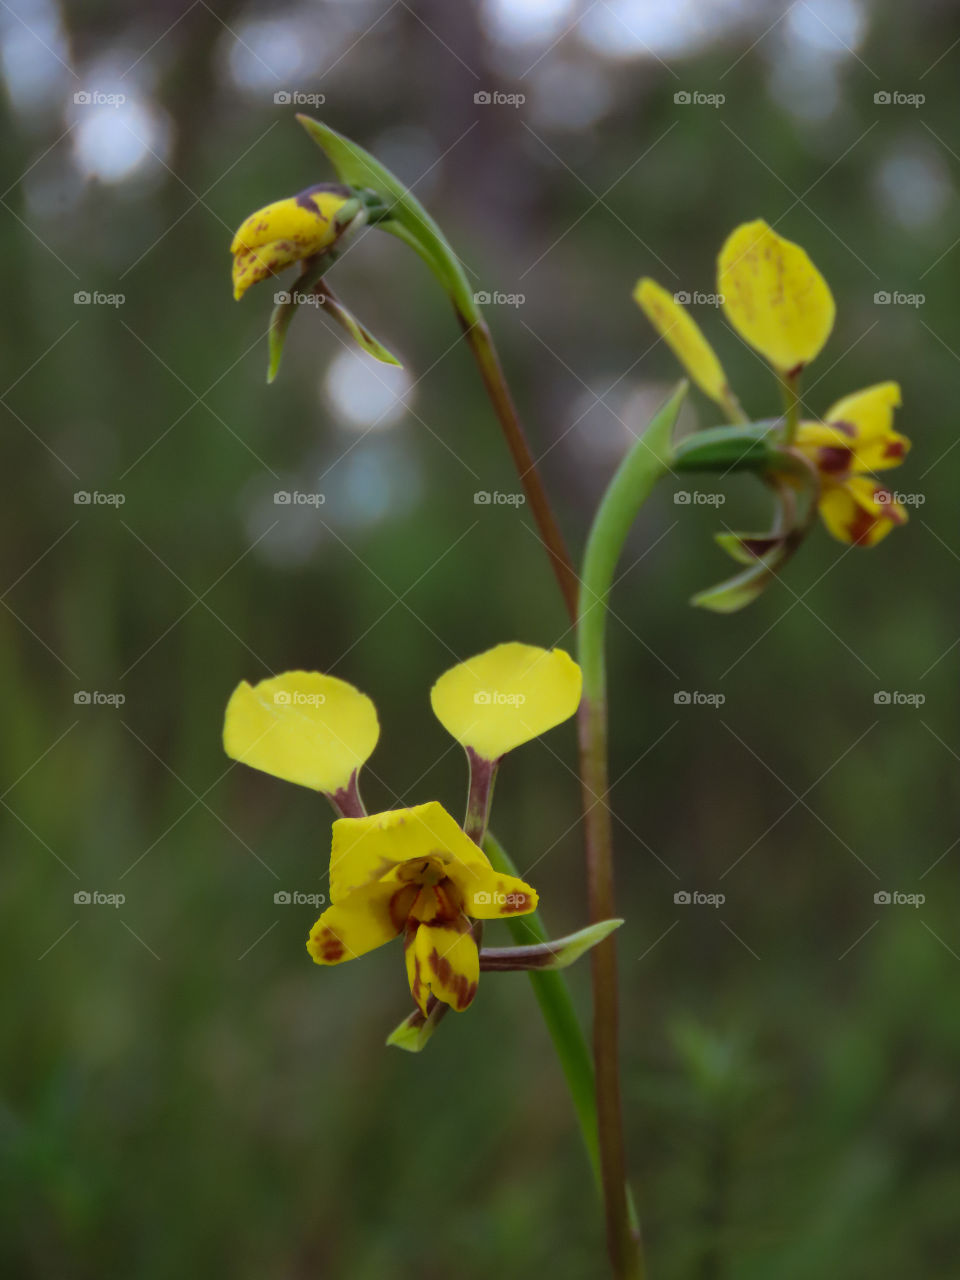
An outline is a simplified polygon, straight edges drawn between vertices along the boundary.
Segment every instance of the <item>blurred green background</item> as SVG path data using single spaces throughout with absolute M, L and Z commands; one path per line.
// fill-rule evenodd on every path
M 844 548 L 818 529 L 784 576 L 751 610 L 727 619 L 690 610 L 687 597 L 729 571 L 710 534 L 765 520 L 765 497 L 747 478 L 701 484 L 687 504 L 666 483 L 644 510 L 622 564 L 610 644 L 628 1140 L 655 1278 L 954 1277 L 958 1247 L 958 752 L 957 319 L 960 23 L 948 4 L 599 0 L 357 0 L 299 5 L 10 0 L 0 16 L 2 203 L 2 756 L 4 1021 L 0 1107 L 0 1260 L 11 1277 L 269 1277 L 584 1277 L 604 1274 L 600 1219 L 562 1080 L 524 978 L 488 976 L 469 1016 L 450 1017 L 419 1059 L 382 1047 L 410 1006 L 398 944 L 336 971 L 315 969 L 302 947 L 315 909 L 274 903 L 275 892 L 323 893 L 330 817 L 315 795 L 229 764 L 220 751 L 221 712 L 236 681 L 303 665 L 350 679 L 376 699 L 384 732 L 364 787 L 371 807 L 441 799 L 457 813 L 466 788 L 463 759 L 428 711 L 429 684 L 453 662 L 507 638 L 572 645 L 528 512 L 473 496 L 519 488 L 477 375 L 441 291 L 404 246 L 373 231 L 349 251 L 330 281 L 406 364 L 400 376 L 354 355 L 318 312 L 297 316 L 278 383 L 264 385 L 271 284 L 231 302 L 228 241 L 252 209 L 332 175 L 293 117 L 307 109 L 368 146 L 414 188 L 454 241 L 477 291 L 517 296 L 486 312 L 566 533 L 577 556 L 605 479 L 678 373 L 629 297 L 641 273 L 677 291 L 713 293 L 713 258 L 734 224 L 761 215 L 808 249 L 837 296 L 837 327 L 804 387 L 811 413 L 876 380 L 899 378 L 914 452 L 894 482 L 912 500 L 910 525 L 871 553 Z M 534 883 L 554 933 L 583 924 L 585 900 L 572 725 L 514 754 L 499 782 L 493 827 Z M 746 405 L 759 417 L 777 410 L 776 386 L 708 301 L 693 305 Z M 712 425 L 710 405 L 693 394 L 684 427 Z M 275 492 L 323 493 L 323 505 L 277 505 Z M 724 894 L 722 907 L 675 903 L 680 891 Z M 75 893 L 125 894 L 123 906 L 75 903 Z M 875 903 L 876 892 L 925 895 L 922 906 Z M 587 966 L 571 982 L 586 1013 Z

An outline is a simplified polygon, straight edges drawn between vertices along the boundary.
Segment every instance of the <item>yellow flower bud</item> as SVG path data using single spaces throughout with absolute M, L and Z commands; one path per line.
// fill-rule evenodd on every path
M 349 187 L 336 184 L 319 184 L 296 195 L 270 204 L 250 215 L 239 228 L 232 243 L 234 296 L 238 301 L 250 286 L 294 264 L 331 248 L 360 212 L 360 205 Z

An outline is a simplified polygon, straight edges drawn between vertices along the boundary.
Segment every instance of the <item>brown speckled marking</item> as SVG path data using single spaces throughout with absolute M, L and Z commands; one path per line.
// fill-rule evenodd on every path
M 531 906 L 532 901 L 531 896 L 525 893 L 515 892 L 505 896 L 508 898 L 501 904 L 499 914 L 506 915 L 520 913 L 529 911 Z
M 454 994 L 453 1005 L 459 1011 L 465 1010 L 470 1004 L 475 996 L 478 983 L 470 982 L 466 976 L 456 971 L 451 962 L 434 947 L 429 956 L 430 968 L 444 988 Z
M 326 927 L 316 939 L 316 945 L 321 959 L 326 963 L 335 963 L 344 957 L 346 949 L 341 940 Z
M 424 990 L 421 978 L 419 958 L 413 950 L 413 976 L 409 986 L 415 1002 L 422 1011 L 424 1003 L 423 996 Z M 407 921 L 404 939 L 404 946 L 405 954 L 409 954 L 415 946 L 416 935 L 420 924 L 411 917 Z
M 388 909 L 391 921 L 398 934 L 410 916 L 411 909 L 419 891 L 415 885 L 404 885 L 391 896 Z
M 905 448 L 904 441 L 900 440 L 891 440 L 885 445 L 883 457 L 889 459 L 902 459 L 905 454 Z
M 856 514 L 847 527 L 848 535 L 852 544 L 862 546 L 869 545 L 870 534 L 878 521 L 870 513 L 858 507 Z

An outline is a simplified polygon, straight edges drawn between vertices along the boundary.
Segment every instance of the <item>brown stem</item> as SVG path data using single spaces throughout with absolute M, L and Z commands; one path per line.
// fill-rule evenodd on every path
M 524 433 L 487 325 L 482 321 L 471 322 L 457 313 L 459 317 L 488 393 L 500 423 L 542 540 L 546 548 L 571 621 L 576 623 L 579 582 Z
M 626 1181 L 626 1160 L 623 1133 L 618 1046 L 618 984 L 616 944 L 612 935 L 596 946 L 591 952 L 597 1111 L 608 1246 L 613 1273 L 617 1280 L 643 1280 L 644 1270 L 638 1236 L 632 1228 Z M 606 741 L 607 731 L 605 694 L 583 700 L 578 718 L 587 852 L 589 921 L 601 921 L 615 915 L 611 815 L 609 807 Z

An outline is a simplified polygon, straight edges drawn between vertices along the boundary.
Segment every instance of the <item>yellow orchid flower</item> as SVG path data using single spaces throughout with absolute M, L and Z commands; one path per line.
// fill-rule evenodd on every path
M 831 333 L 835 314 L 834 300 L 825 280 L 801 247 L 777 234 L 764 220 L 760 219 L 738 226 L 725 241 L 718 258 L 718 288 L 728 320 L 743 339 L 768 360 L 781 375 L 795 377 L 820 351 Z
M 336 184 L 320 184 L 309 188 L 295 196 L 274 202 L 250 215 L 241 225 L 232 242 L 234 296 L 238 301 L 250 286 L 290 266 L 331 248 L 360 212 L 360 207 L 350 188 Z
M 579 666 L 561 649 L 548 650 L 515 642 L 501 644 L 454 667 L 441 676 L 431 690 L 431 704 L 435 715 L 453 737 L 482 760 L 495 761 L 514 748 L 538 736 L 574 715 L 580 700 L 582 679 Z
M 667 290 L 650 278 L 644 277 L 638 281 L 633 293 L 634 300 L 700 389 L 734 419 L 740 416 L 740 410 L 718 358 L 690 313 Z
M 845 397 L 829 408 L 822 423 L 802 422 L 794 445 L 817 470 L 821 483 L 819 511 L 830 533 L 841 541 L 860 546 L 873 546 L 896 526 L 906 523 L 907 512 L 888 490 L 865 474 L 899 465 L 910 448 L 910 441 L 893 429 L 893 412 L 901 403 L 900 387 L 894 382 L 884 382 Z
M 313 926 L 306 947 L 316 963 L 329 966 L 361 955 L 403 933 L 408 980 L 413 998 L 424 1013 L 431 995 L 461 1012 L 473 1002 L 479 978 L 479 954 L 470 921 L 527 914 L 537 909 L 537 891 L 519 878 L 496 872 L 484 854 L 437 801 L 421 805 L 360 818 L 343 818 L 334 823 L 330 865 L 330 906 Z
M 244 680 L 233 693 L 226 709 L 223 737 L 224 749 L 231 758 L 279 778 L 325 793 L 341 809 L 356 793 L 358 772 L 375 748 L 380 733 L 374 702 L 347 682 L 314 672 L 294 671 L 266 679 L 253 686 Z
M 223 739 L 229 757 L 280 778 L 325 793 L 341 817 L 334 823 L 330 865 L 330 905 L 311 930 L 307 947 L 317 964 L 333 964 L 362 954 L 404 932 L 409 984 L 423 1014 L 431 996 L 462 1011 L 475 996 L 480 962 L 474 921 L 525 914 L 537 909 L 537 892 L 519 878 L 495 871 L 481 848 L 497 765 L 506 752 L 573 716 L 580 699 L 581 671 L 565 652 L 512 643 L 495 647 L 444 673 L 430 695 L 439 719 L 466 747 L 472 770 L 466 822 L 462 829 L 438 802 L 367 816 L 360 798 L 357 775 L 380 737 L 376 710 L 371 700 L 347 682 L 315 672 L 295 671 L 238 686 L 227 703 Z

